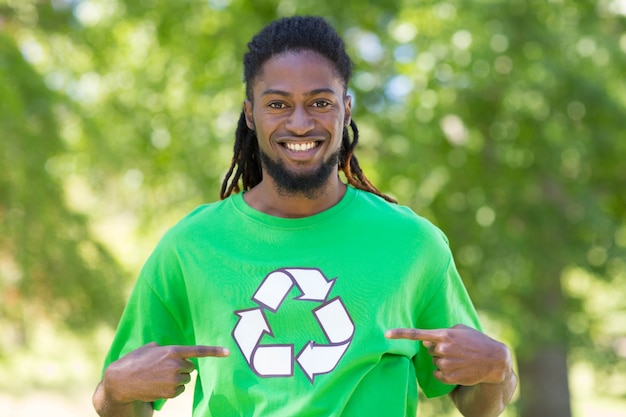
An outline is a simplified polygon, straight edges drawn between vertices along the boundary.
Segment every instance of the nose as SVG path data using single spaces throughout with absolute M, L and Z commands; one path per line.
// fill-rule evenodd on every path
M 285 125 L 286 129 L 298 136 L 303 136 L 310 132 L 314 127 L 314 121 L 310 114 L 306 111 L 308 110 L 302 106 L 295 106 L 293 110 L 289 116 Z

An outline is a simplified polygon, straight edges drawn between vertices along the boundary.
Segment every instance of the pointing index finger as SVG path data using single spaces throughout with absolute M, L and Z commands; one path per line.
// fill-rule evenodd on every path
M 396 329 L 392 329 L 385 332 L 385 337 L 389 339 L 404 339 L 424 341 L 432 342 L 437 343 L 443 340 L 444 336 L 442 329 L 427 330 L 408 328 L 398 328 Z
M 186 359 L 190 358 L 213 357 L 224 357 L 229 355 L 229 351 L 227 348 L 214 346 L 197 345 L 195 346 L 174 346 L 174 348 L 179 357 Z

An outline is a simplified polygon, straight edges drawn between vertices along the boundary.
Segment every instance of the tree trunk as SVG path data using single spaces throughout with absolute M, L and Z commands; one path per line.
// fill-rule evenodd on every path
M 518 359 L 518 364 L 520 383 L 520 417 L 571 417 L 571 413 L 566 350 L 565 346 L 544 346 L 537 347 L 532 358 Z
M 517 357 L 520 383 L 520 417 L 571 417 L 571 412 L 567 357 L 568 351 L 568 330 L 564 320 L 567 315 L 565 300 L 560 278 L 564 267 L 560 262 L 561 254 L 553 250 L 551 257 L 546 257 L 544 264 L 537 263 L 536 275 L 546 277 L 537 283 L 527 303 L 529 310 L 524 323 L 520 322 L 524 343 L 518 347 Z M 557 231 L 545 226 L 542 241 L 551 243 L 551 236 Z M 546 254 L 550 252 L 546 247 Z

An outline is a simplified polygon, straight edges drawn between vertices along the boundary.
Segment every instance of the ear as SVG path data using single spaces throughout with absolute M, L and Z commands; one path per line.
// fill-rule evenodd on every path
M 254 131 L 255 130 L 255 126 L 253 116 L 253 106 L 250 100 L 245 100 L 244 103 L 244 114 L 246 119 L 246 123 L 249 129 L 253 130 Z
M 349 126 L 351 122 L 351 113 L 352 101 L 352 97 L 348 95 L 347 94 L 344 98 L 344 109 L 345 107 L 344 124 L 345 126 Z

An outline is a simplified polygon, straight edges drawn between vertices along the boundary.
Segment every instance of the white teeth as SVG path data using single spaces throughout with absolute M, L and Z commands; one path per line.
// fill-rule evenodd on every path
M 313 142 L 308 142 L 310 143 L 286 143 L 285 145 L 289 150 L 294 151 L 306 151 L 311 149 L 315 147 L 317 143 Z

